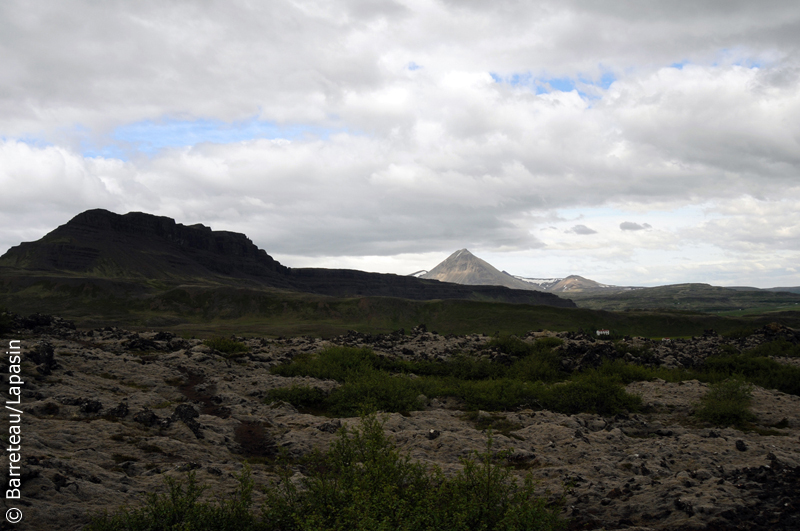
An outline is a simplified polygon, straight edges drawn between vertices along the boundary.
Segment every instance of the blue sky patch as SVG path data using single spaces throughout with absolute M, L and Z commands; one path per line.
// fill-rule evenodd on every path
M 206 142 L 224 144 L 260 139 L 295 139 L 306 136 L 313 136 L 327 139 L 335 129 L 304 125 L 279 125 L 272 122 L 253 119 L 236 122 L 227 122 L 211 119 L 181 120 L 164 118 L 159 120 L 146 120 L 117 127 L 106 140 L 97 141 L 81 140 L 81 150 L 84 155 L 90 157 L 110 157 L 126 160 L 133 154 L 156 155 L 161 149 L 191 146 Z M 88 136 L 82 127 L 76 127 L 75 132 L 84 137 Z
M 612 72 L 605 72 L 599 79 L 585 78 L 581 76 L 577 78 L 566 77 L 554 78 L 534 78 L 531 73 L 514 73 L 504 76 L 494 72 L 490 72 L 492 79 L 497 83 L 503 83 L 511 86 L 520 87 L 526 87 L 538 94 L 544 94 L 556 91 L 569 92 L 576 90 L 582 97 L 592 99 L 596 98 L 596 96 L 592 96 L 581 90 L 581 85 L 587 85 L 597 87 L 603 89 L 608 89 L 611 84 L 617 79 Z

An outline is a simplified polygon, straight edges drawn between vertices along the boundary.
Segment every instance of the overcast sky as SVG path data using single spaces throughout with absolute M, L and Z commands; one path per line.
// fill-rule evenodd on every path
M 616 285 L 655 285 L 688 282 L 765 287 L 800 285 L 800 4 L 796 1 L 444 1 L 419 0 L 385 1 L 52 1 L 4 0 L 0 8 L 0 250 L 37 239 L 86 209 L 105 208 L 118 213 L 142 211 L 243 233 L 286 266 L 343 267 L 405 274 L 432 267 L 458 249 L 465 248 L 503 270 L 528 277 L 560 277 L 573 274 Z

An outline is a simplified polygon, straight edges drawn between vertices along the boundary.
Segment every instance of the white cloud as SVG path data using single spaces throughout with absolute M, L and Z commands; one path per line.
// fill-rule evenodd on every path
M 246 233 L 269 252 L 305 263 L 317 258 L 329 263 L 364 264 L 364 269 L 418 265 L 417 259 L 466 247 L 522 258 L 550 253 L 553 268 L 585 267 L 584 277 L 628 267 L 642 280 L 707 276 L 709 281 L 773 278 L 795 285 L 787 268 L 798 243 L 796 216 L 800 167 L 800 7 L 794 2 L 671 2 L 667 4 L 569 1 L 515 2 L 457 2 L 406 0 L 398 2 L 104 2 L 73 2 L 69 6 L 13 1 L 0 4 L 0 46 L 5 62 L 0 74 L 0 181 L 4 214 L 0 248 L 33 238 L 87 208 L 146 211 Z M 156 151 L 139 153 L 130 139 L 150 136 Z M 679 268 L 664 269 L 665 256 L 693 259 Z M 191 134 L 166 139 L 183 127 Z M 727 271 L 743 263 L 739 277 Z M 238 135 L 218 131 L 238 127 Z
M 620 224 L 620 229 L 624 231 L 634 231 L 647 230 L 652 228 L 651 224 L 646 223 L 642 224 L 637 224 L 639 223 L 625 221 Z

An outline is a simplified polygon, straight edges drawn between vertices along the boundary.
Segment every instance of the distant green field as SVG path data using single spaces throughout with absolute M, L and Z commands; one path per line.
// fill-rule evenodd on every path
M 591 333 L 600 328 L 610 329 L 616 336 L 679 337 L 698 335 L 709 328 L 721 333 L 754 328 L 773 321 L 794 327 L 800 327 L 800 311 L 752 312 L 717 315 L 690 310 L 661 310 L 609 311 L 586 308 L 567 308 L 461 300 L 419 301 L 385 297 L 339 298 L 266 289 L 255 289 L 246 286 L 203 283 L 176 286 L 108 281 L 99 283 L 73 278 L 30 281 L 26 289 L 13 291 L 0 287 L 0 306 L 22 314 L 38 312 L 58 315 L 74 320 L 79 327 L 93 327 L 113 325 L 137 329 L 171 329 L 185 334 L 206 337 L 217 334 L 234 333 L 270 336 L 307 335 L 329 337 L 351 329 L 371 333 L 379 333 L 426 324 L 428 328 L 441 334 L 523 334 L 532 330 L 576 331 L 583 330 Z
M 563 295 L 570 297 L 580 308 L 613 310 L 618 311 L 638 309 L 653 310 L 679 310 L 732 315 L 752 315 L 768 312 L 787 310 L 800 310 L 800 293 L 778 292 L 766 290 L 726 288 L 696 283 L 637 289 L 612 293 L 596 292 L 572 292 Z

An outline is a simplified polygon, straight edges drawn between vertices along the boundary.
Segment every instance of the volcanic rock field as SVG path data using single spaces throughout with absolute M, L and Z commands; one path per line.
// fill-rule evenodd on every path
M 334 338 L 234 338 L 250 347 L 244 355 L 233 359 L 195 339 L 184 338 L 169 332 L 136 332 L 115 328 L 77 330 L 66 320 L 45 316 L 16 319 L 16 329 L 2 340 L 21 339 L 24 383 L 21 449 L 23 521 L 12 529 L 80 530 L 97 511 L 142 505 L 144 493 L 166 491 L 164 476 L 182 478 L 192 469 L 211 497 L 231 492 L 245 460 L 250 461 L 256 485 L 276 480 L 271 461 L 282 446 L 292 458 L 300 458 L 316 448 L 325 450 L 341 426 L 358 424 L 358 418 L 333 418 L 303 413 L 285 402 L 266 403 L 268 390 L 301 383 L 327 391 L 339 384 L 305 377 L 288 378 L 269 373 L 272 366 L 290 362 L 298 353 L 318 351 L 329 345 L 369 347 L 382 356 L 444 360 L 460 351 L 502 360 L 505 355 L 482 347 L 489 336 L 443 336 L 422 327 L 377 337 L 353 332 Z M 697 421 L 690 415 L 708 386 L 696 380 L 674 383 L 658 380 L 630 383 L 626 390 L 643 398 L 642 412 L 603 416 L 588 414 L 571 415 L 528 409 L 510 412 L 478 412 L 477 417 L 504 417 L 515 429 L 493 435 L 496 450 L 513 449 L 509 462 L 520 475 L 531 473 L 538 482 L 541 494 L 556 500 L 567 489 L 563 511 L 571 529 L 630 529 L 647 530 L 800 529 L 800 397 L 756 387 L 753 392 L 754 429 L 717 428 Z M 458 471 L 461 458 L 486 449 L 487 435 L 454 399 L 424 398 L 425 410 L 383 415 L 385 429 L 399 449 L 414 460 L 438 466 L 448 475 Z M 629 345 L 651 343 L 655 364 L 670 367 L 692 367 L 725 344 L 740 351 L 795 331 L 774 326 L 740 339 L 727 339 L 711 333 L 698 338 L 660 342 L 627 337 Z M 585 335 L 540 331 L 527 334 L 526 341 L 549 335 L 561 338 L 562 365 L 571 370 L 594 366 L 605 358 L 617 356 L 611 344 Z M 798 365 L 798 357 L 777 361 Z M 301 479 L 303 471 L 298 465 L 295 476 Z

